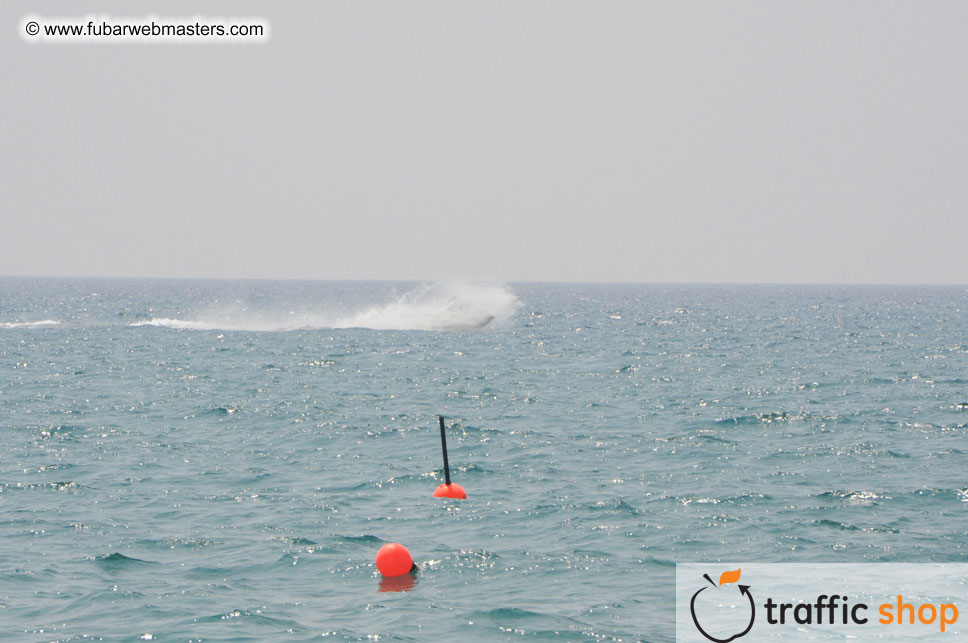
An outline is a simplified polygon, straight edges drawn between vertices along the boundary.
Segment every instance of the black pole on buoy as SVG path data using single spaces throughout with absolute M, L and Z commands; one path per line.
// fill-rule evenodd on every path
M 439 423 L 443 456 L 445 479 L 445 483 L 450 486 L 451 483 L 446 439 L 445 430 L 445 419 L 441 414 L 439 417 Z
M 439 423 L 444 466 L 445 483 L 438 486 L 434 493 L 434 497 L 443 497 L 461 499 L 466 499 L 466 492 L 461 485 L 451 482 L 445 431 L 445 420 L 443 416 L 439 415 Z

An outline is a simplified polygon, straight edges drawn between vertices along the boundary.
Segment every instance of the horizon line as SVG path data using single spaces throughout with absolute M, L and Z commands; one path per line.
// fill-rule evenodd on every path
M 89 280 L 146 281 L 190 281 L 281 282 L 318 282 L 323 283 L 348 282 L 371 283 L 460 283 L 524 285 L 535 284 L 572 285 L 632 285 L 655 286 L 831 286 L 856 287 L 882 286 L 927 287 L 968 287 L 968 282 L 865 282 L 743 281 L 636 281 L 616 280 L 612 281 L 534 280 L 456 279 L 418 279 L 339 278 L 277 277 L 192 277 L 72 275 L 0 275 L 0 279 Z

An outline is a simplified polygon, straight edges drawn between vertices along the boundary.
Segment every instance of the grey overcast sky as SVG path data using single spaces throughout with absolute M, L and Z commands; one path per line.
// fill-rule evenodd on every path
M 968 283 L 968 2 L 815 1 L 797 2 L 491 0 L 290 2 L 68 1 L 28 2 L 6 0 L 0 6 L 0 275 L 671 282 Z M 264 45 L 29 44 L 20 36 L 20 20 L 29 13 L 44 16 L 263 16 L 271 25 L 271 39 Z

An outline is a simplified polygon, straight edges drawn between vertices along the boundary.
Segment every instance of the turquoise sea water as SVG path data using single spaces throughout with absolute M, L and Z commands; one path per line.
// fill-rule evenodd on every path
M 597 285 L 430 286 L 396 283 L 63 280 L 0 279 L 0 638 L 7 640 L 511 640 L 668 641 L 674 637 L 674 562 L 737 560 L 767 562 L 964 561 L 968 552 L 968 297 L 965 287 L 836 287 Z M 411 584 L 382 582 L 372 561 L 381 543 L 405 543 L 423 569 Z M 447 416 L 452 474 L 469 492 L 467 501 L 437 500 L 431 494 L 442 477 L 437 413 Z

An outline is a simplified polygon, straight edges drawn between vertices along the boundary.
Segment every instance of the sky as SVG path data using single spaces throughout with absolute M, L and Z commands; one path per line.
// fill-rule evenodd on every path
M 968 2 L 794 2 L 499 0 L 350 0 L 334 2 L 5 1 L 0 12 L 0 275 L 517 281 L 803 283 L 967 283 L 968 190 Z M 35 44 L 20 36 L 23 16 L 193 16 L 262 16 L 272 27 L 265 44 Z

